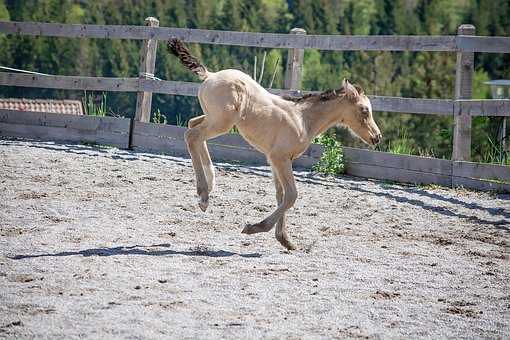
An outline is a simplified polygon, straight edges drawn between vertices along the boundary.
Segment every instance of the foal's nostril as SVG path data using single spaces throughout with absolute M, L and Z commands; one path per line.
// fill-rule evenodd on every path
M 372 137 L 372 143 L 375 145 L 379 144 L 381 142 L 382 136 L 383 135 L 379 134 L 374 137 Z

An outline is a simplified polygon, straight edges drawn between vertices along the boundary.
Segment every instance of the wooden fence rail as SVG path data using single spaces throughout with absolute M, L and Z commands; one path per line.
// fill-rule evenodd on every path
M 176 81 L 164 81 L 147 79 L 133 78 L 88 77 L 80 76 L 48 76 L 0 72 L 0 86 L 36 87 L 72 90 L 117 91 L 124 92 L 140 92 L 145 91 L 154 93 L 190 96 L 197 96 L 200 83 Z M 510 116 L 510 99 L 496 100 L 461 100 L 437 99 L 408 98 L 384 96 L 370 96 L 374 111 L 444 115 L 452 115 L 460 110 L 468 113 L 472 116 Z M 290 95 L 296 92 L 291 90 L 273 89 L 269 92 L 281 95 L 285 94 Z M 318 91 L 302 91 L 302 93 L 312 93 Z
M 121 148 L 128 148 L 129 146 L 131 120 L 125 118 L 103 117 L 85 116 L 67 115 L 52 113 L 28 112 L 0 109 L 0 136 L 59 141 L 84 142 L 112 145 Z
M 394 51 L 454 51 L 501 53 L 510 53 L 510 37 L 454 36 L 354 36 L 332 35 L 293 35 L 273 33 L 257 33 L 165 27 L 155 27 L 120 25 L 95 25 L 25 22 L 10 22 L 0 21 L 0 33 L 39 36 L 44 36 L 74 38 L 101 38 L 110 39 L 167 40 L 173 36 L 180 38 L 187 42 L 272 48 L 297 49 L 311 48 L 315 49 L 344 51 L 363 50 Z
M 75 90 L 117 91 L 126 92 L 136 92 L 145 91 L 154 93 L 178 95 L 193 96 L 197 96 L 198 90 L 200 83 L 176 81 L 163 81 L 147 79 L 133 78 L 117 78 L 95 77 L 71 76 L 47 76 L 0 72 L 0 85 L 9 86 L 34 87 Z M 435 99 L 425 99 L 378 96 L 371 96 L 372 103 L 375 110 L 381 111 L 421 113 L 451 115 L 453 112 L 453 103 L 451 100 Z M 295 91 L 279 89 L 269 90 L 276 94 L 293 94 Z M 303 91 L 303 93 L 309 93 L 314 91 Z
M 125 149 L 129 148 L 139 151 L 159 152 L 177 156 L 188 156 L 184 135 L 186 128 L 169 125 L 140 122 L 125 118 L 78 116 L 48 113 L 0 110 L 0 137 L 12 137 L 56 141 L 84 142 L 113 145 Z M 418 184 L 439 184 L 445 186 L 459 186 L 484 190 L 493 190 L 503 192 L 510 192 L 510 172 L 508 167 L 497 165 L 472 163 L 406 155 L 399 155 L 383 152 L 344 147 L 346 173 L 350 175 Z M 265 156 L 249 145 L 239 134 L 228 134 L 208 141 L 208 146 L 214 160 L 231 160 L 254 164 L 267 164 Z M 306 152 L 292 164 L 297 168 L 310 169 L 321 157 L 323 150 L 321 145 L 312 144 Z

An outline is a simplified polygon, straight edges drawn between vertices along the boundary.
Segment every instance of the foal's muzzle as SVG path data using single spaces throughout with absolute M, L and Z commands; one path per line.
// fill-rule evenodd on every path
M 376 145 L 380 143 L 382 139 L 382 134 L 378 133 L 380 134 L 375 135 L 377 136 L 371 137 L 371 141 L 373 145 Z

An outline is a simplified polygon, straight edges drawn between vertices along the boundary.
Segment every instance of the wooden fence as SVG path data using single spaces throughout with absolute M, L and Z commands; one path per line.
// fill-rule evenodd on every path
M 270 90 L 278 94 L 287 94 L 300 87 L 303 49 L 310 48 L 340 51 L 350 50 L 407 51 L 448 51 L 457 53 L 455 99 L 428 99 L 375 96 L 370 96 L 374 110 L 381 111 L 450 116 L 454 118 L 453 161 L 421 157 L 396 155 L 359 149 L 345 148 L 347 173 L 352 175 L 417 183 L 435 183 L 445 185 L 460 185 L 482 189 L 508 190 L 510 169 L 504 166 L 469 163 L 471 142 L 471 120 L 473 116 L 510 116 L 510 100 L 470 100 L 475 52 L 498 53 L 510 53 L 510 37 L 474 37 L 475 29 L 472 25 L 461 25 L 456 36 L 367 36 L 307 35 L 304 30 L 296 29 L 289 34 L 256 33 L 160 27 L 156 18 L 146 18 L 146 26 L 118 26 L 15 22 L 0 22 L 0 33 L 22 35 L 80 38 L 135 39 L 144 40 L 140 63 L 140 75 L 135 78 L 120 78 L 32 75 L 0 72 L 0 85 L 49 88 L 75 90 L 122 91 L 138 92 L 135 120 L 109 118 L 83 117 L 83 129 L 77 122 L 61 125 L 55 117 L 46 113 L 42 118 L 22 112 L 16 119 L 13 112 L 2 111 L 0 122 L 0 135 L 46 138 L 53 137 L 60 140 L 83 140 L 134 148 L 179 153 L 184 153 L 183 128 L 149 124 L 152 93 L 197 96 L 199 83 L 172 81 L 162 81 L 150 79 L 154 69 L 157 41 L 176 36 L 188 42 L 289 49 L 285 89 Z M 213 156 L 259 162 L 266 160 L 237 136 L 225 136 L 211 142 Z M 321 148 L 313 145 L 296 165 L 308 167 L 319 157 Z M 51 128 L 54 133 L 44 132 Z
M 129 148 L 139 151 L 159 152 L 177 156 L 187 156 L 188 154 L 184 138 L 186 128 L 162 124 L 147 123 L 125 118 L 80 116 L 35 112 L 26 112 L 0 109 L 0 137 L 14 137 L 56 141 L 97 143 L 111 145 L 121 148 Z M 510 172 L 508 167 L 488 164 L 483 164 L 395 154 L 345 147 L 344 154 L 346 162 L 346 173 L 363 177 L 420 184 L 437 184 L 445 186 L 461 186 L 483 190 L 510 192 Z M 265 156 L 251 147 L 239 134 L 228 134 L 210 140 L 208 144 L 212 157 L 216 160 L 232 160 L 255 164 L 266 164 Z M 323 146 L 312 144 L 306 152 L 294 162 L 294 167 L 309 169 L 321 158 Z

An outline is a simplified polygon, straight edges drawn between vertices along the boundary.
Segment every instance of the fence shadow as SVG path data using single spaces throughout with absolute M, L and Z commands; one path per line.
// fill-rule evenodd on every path
M 200 257 L 211 257 L 213 258 L 237 256 L 245 258 L 259 258 L 263 255 L 259 253 L 238 253 L 222 250 L 196 249 L 195 250 L 181 251 L 170 249 L 171 245 L 166 243 L 164 244 L 158 244 L 147 246 L 140 245 L 97 248 L 86 249 L 78 251 L 67 251 L 54 253 L 32 254 L 22 254 L 9 257 L 10 259 L 19 260 L 32 258 L 51 257 L 82 256 L 86 257 L 97 256 L 122 256 L 131 255 L 154 256 L 173 256 L 178 255 Z M 164 248 L 166 249 L 150 250 L 144 248 Z
M 503 210 L 492 208 L 483 207 L 477 204 L 471 205 L 456 199 L 448 200 L 450 199 L 436 194 L 431 194 L 432 198 L 436 198 L 433 196 L 438 196 L 442 198 L 441 200 L 449 202 L 453 204 L 458 204 L 468 208 L 486 212 L 493 215 L 505 217 L 497 221 L 492 221 L 481 218 L 475 214 L 476 215 L 469 215 L 464 213 L 456 212 L 444 207 L 436 205 L 432 205 L 418 199 L 411 198 L 394 194 L 386 191 L 373 191 L 359 187 L 349 186 L 348 188 L 356 191 L 381 197 L 389 198 L 399 203 L 405 203 L 413 205 L 429 211 L 451 217 L 455 217 L 484 225 L 491 226 L 497 229 L 510 233 L 510 219 L 507 212 Z M 406 191 L 405 188 L 396 188 L 393 190 L 399 190 Z
M 349 176 L 342 176 L 341 179 L 324 177 L 314 174 L 309 171 L 298 171 L 294 173 L 297 182 L 309 184 L 343 188 L 390 199 L 396 202 L 410 204 L 432 212 L 447 216 L 460 218 L 485 225 L 493 226 L 497 229 L 510 232 L 510 211 L 502 208 L 484 207 L 477 203 L 469 202 L 456 198 L 445 196 L 409 185 L 390 185 L 382 181 L 370 180 L 378 186 L 378 190 L 369 190 L 355 183 L 364 183 L 368 180 Z M 149 162 L 151 158 L 174 162 L 191 168 L 191 162 L 178 156 L 160 155 L 138 151 L 124 150 L 117 150 L 109 155 L 107 149 L 95 146 L 68 143 L 64 144 L 49 142 L 33 142 L 28 146 L 94 157 L 110 157 L 114 159 L 129 160 L 139 160 Z M 265 177 L 271 177 L 271 172 L 269 166 L 256 166 L 244 164 L 236 164 L 219 161 L 215 163 L 215 167 L 221 171 L 230 172 L 238 172 Z M 459 206 L 473 211 L 473 215 L 453 211 L 444 207 L 427 203 L 421 200 L 391 193 L 387 189 L 421 196 Z M 495 222 L 478 217 L 476 212 L 483 212 L 493 216 L 503 217 Z M 510 195 L 499 195 L 498 199 L 510 200 Z M 128 250 L 123 251 L 145 252 L 149 255 L 147 251 L 138 249 Z M 189 251 L 187 255 L 199 256 L 200 255 Z M 170 250 L 170 253 L 162 255 L 172 255 Z

